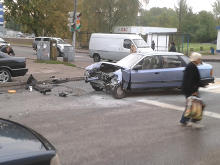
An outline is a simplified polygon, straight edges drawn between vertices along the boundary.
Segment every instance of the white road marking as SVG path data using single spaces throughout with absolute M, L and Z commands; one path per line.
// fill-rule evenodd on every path
M 141 99 L 143 100 L 138 100 L 138 102 L 146 104 L 148 104 L 163 108 L 164 109 L 170 109 L 178 111 L 182 111 L 183 112 L 185 108 L 185 107 L 178 106 L 170 104 L 164 103 L 158 101 L 145 99 Z M 220 114 L 213 112 L 208 111 L 204 111 L 204 115 L 210 117 L 218 119 L 220 119 Z
M 207 91 L 220 88 L 220 85 L 214 85 L 210 86 L 206 88 L 200 88 L 201 91 Z

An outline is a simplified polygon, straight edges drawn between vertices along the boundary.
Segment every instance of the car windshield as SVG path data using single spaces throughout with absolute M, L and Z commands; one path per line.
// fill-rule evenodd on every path
M 124 67 L 125 68 L 129 68 L 129 69 L 137 63 L 143 58 L 143 55 L 139 54 L 131 54 L 129 55 L 117 62 L 118 65 Z
M 138 49 L 139 48 L 149 48 L 149 45 L 142 39 L 135 39 L 133 40 L 134 42 Z
M 57 40 L 57 44 L 65 44 L 65 42 L 63 40 L 59 39 Z
M 188 64 L 190 63 L 190 59 L 186 56 L 181 56 L 181 57 L 187 65 Z

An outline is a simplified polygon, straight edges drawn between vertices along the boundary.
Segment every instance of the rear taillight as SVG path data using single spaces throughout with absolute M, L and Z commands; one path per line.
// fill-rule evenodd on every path
M 213 69 L 211 69 L 210 72 L 210 76 L 213 77 Z

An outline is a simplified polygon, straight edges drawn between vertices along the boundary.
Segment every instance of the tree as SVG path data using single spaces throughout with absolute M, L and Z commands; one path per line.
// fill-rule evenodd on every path
M 5 17 L 6 21 L 8 21 L 13 20 L 13 21 L 21 26 L 23 31 L 29 33 L 33 33 L 37 36 L 42 35 L 54 35 L 63 36 L 67 35 L 67 30 L 68 32 L 67 26 L 65 26 L 67 23 L 67 14 L 70 9 L 70 5 L 68 5 L 72 2 L 69 0 L 64 0 L 66 1 L 60 0 L 15 0 L 17 1 L 11 0 L 6 0 L 4 1 L 5 11 Z
M 216 0 L 213 4 L 213 6 L 212 4 L 214 14 L 218 24 L 220 24 L 220 0 Z
M 201 11 L 198 15 L 198 23 L 199 27 L 197 31 L 194 32 L 196 32 L 197 40 L 199 40 L 201 42 L 208 42 L 213 40 L 217 38 L 216 37 L 217 33 L 215 28 L 216 26 L 216 22 L 213 14 L 209 12 L 205 11 Z
M 178 0 L 178 7 L 177 5 L 176 10 L 178 17 L 178 31 L 181 32 L 182 32 L 183 25 L 182 21 L 186 18 L 186 14 L 187 14 L 189 9 L 186 3 L 186 0 Z
M 165 8 L 151 8 L 149 11 L 145 10 L 141 10 L 140 23 L 141 26 L 148 26 L 165 27 L 175 27 L 177 28 L 178 23 L 177 16 L 176 12 L 174 10 Z
M 137 17 L 139 10 L 141 7 L 141 3 L 137 0 L 87 0 L 83 0 L 81 11 L 83 12 L 82 21 L 86 26 L 82 25 L 87 28 L 85 30 L 89 31 L 110 32 L 111 32 L 113 27 L 115 26 L 122 25 L 127 25 L 125 26 L 131 25 L 135 25 Z M 143 2 L 148 3 L 148 0 L 146 0 Z

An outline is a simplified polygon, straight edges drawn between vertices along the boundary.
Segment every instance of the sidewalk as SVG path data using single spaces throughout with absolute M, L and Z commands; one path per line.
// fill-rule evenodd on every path
M 220 62 L 220 55 L 203 55 L 202 58 L 203 61 L 208 62 Z
M 77 67 L 67 66 L 63 64 L 54 64 L 36 63 L 36 56 L 33 55 L 26 59 L 26 68 L 28 68 L 28 72 L 25 76 L 14 78 L 12 78 L 12 82 L 1 84 L 0 83 L 0 88 L 3 87 L 13 87 L 25 85 L 29 76 L 32 74 L 37 80 L 38 81 L 43 82 L 41 81 L 46 81 L 54 79 L 54 78 L 59 79 L 79 80 L 83 80 L 84 78 L 84 68 L 89 65 L 93 63 L 93 61 L 88 55 L 85 51 L 79 51 L 82 53 L 77 53 L 74 62 L 71 63 Z M 60 61 L 64 60 L 63 59 L 62 57 L 58 57 L 59 62 Z

